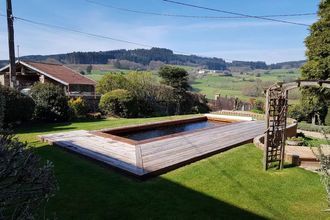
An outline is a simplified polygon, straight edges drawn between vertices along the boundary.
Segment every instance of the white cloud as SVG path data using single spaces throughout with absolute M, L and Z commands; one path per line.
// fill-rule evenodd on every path
M 304 52 L 306 48 L 289 48 L 273 49 L 254 49 L 232 50 L 210 51 L 205 51 L 200 53 L 201 55 L 208 56 L 222 57 L 228 61 L 235 60 L 258 61 L 266 61 L 268 64 L 271 63 L 290 61 L 301 60 L 305 59 Z
M 76 51 L 100 51 L 127 48 L 125 49 L 141 48 L 141 46 L 114 41 L 107 39 L 98 38 L 72 32 L 70 32 L 19 22 L 21 23 L 16 23 L 15 32 L 15 39 L 16 45 L 20 45 L 20 50 L 21 56 L 33 54 L 49 54 L 62 53 Z M 116 38 L 118 39 L 131 41 L 143 44 L 159 46 L 160 47 L 166 47 L 166 45 L 162 43 L 167 32 L 160 26 L 142 26 L 138 27 L 124 24 L 105 23 L 100 25 L 90 25 L 92 26 L 85 25 L 84 31 L 90 33 Z M 2 47 L 1 50 L 0 59 L 7 59 L 7 50 Z M 6 42 L 7 38 L 2 35 L 0 37 L 0 41 L 2 45 L 7 45 Z

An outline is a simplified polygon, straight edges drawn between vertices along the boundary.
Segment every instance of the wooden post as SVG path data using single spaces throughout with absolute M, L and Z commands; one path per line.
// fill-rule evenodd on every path
M 15 55 L 14 36 L 14 31 L 13 22 L 14 18 L 12 12 L 12 5 L 11 0 L 6 0 L 7 6 L 7 18 L 8 36 L 9 55 L 10 68 L 9 66 L 9 83 L 10 87 L 14 87 L 15 86 L 13 82 L 12 77 L 16 74 L 15 61 Z
M 283 115 L 285 116 L 284 119 L 284 124 L 282 132 L 281 154 L 280 157 L 281 157 L 280 164 L 280 169 L 283 169 L 284 165 L 285 150 L 286 138 L 286 131 L 287 119 L 288 101 L 288 90 L 286 90 L 282 92 L 285 98 L 284 107 L 283 105 L 284 110 Z
M 270 93 L 270 89 L 267 89 L 266 94 L 266 107 L 265 111 L 266 127 L 266 131 L 264 137 L 264 170 L 266 171 L 268 168 L 268 153 L 269 141 L 268 143 L 269 135 L 269 131 L 268 133 L 270 116 L 269 113 L 269 105 Z

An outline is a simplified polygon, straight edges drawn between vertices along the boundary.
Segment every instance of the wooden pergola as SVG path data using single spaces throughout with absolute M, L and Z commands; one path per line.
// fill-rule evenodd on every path
M 264 142 L 265 147 L 264 154 L 264 169 L 266 170 L 273 166 L 277 167 L 279 169 L 283 169 L 284 159 L 286 137 L 286 133 L 285 130 L 287 122 L 288 98 L 288 91 L 300 87 L 311 87 L 309 86 L 317 87 L 321 87 L 330 88 L 330 80 L 298 80 L 293 82 L 287 83 L 278 83 L 268 88 L 266 92 L 266 121 L 267 129 L 265 133 Z

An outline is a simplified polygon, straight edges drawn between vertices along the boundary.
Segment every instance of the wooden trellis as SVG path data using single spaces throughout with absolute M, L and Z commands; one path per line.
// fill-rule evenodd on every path
M 272 167 L 275 167 L 279 169 L 283 169 L 285 150 L 286 134 L 285 130 L 287 122 L 288 98 L 288 91 L 295 88 L 305 86 L 322 86 L 330 89 L 330 80 L 315 81 L 317 80 L 307 81 L 299 80 L 297 81 L 283 84 L 283 83 L 276 84 L 267 89 L 266 96 L 266 121 L 267 129 L 265 133 L 264 140 L 265 149 L 264 152 L 264 169 L 266 170 Z

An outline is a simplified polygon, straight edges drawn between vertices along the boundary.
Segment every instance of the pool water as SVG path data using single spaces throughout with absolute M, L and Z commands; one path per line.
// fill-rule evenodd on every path
M 222 122 L 206 121 L 200 121 L 196 122 L 192 122 L 181 124 L 164 126 L 160 126 L 152 129 L 144 130 L 140 131 L 115 134 L 119 136 L 137 141 L 140 141 L 148 139 L 160 137 L 164 136 L 183 132 L 192 131 L 200 129 L 213 127 L 218 126 L 224 125 L 227 124 Z

